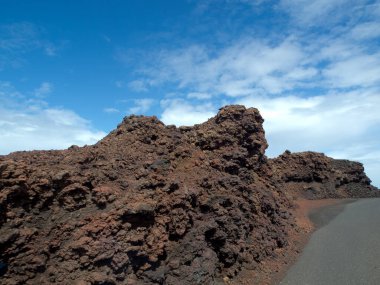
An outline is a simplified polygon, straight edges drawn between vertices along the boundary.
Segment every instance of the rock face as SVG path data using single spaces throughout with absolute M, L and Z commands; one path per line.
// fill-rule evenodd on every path
M 371 185 L 371 181 L 365 174 L 363 165 L 361 163 L 345 160 L 332 159 L 321 153 L 310 152 L 296 153 L 291 153 L 287 150 L 285 153 L 276 158 L 269 161 L 274 173 L 273 180 L 277 181 L 278 187 L 282 187 L 287 193 L 292 194 L 295 198 L 300 197 L 308 199 L 339 198 L 379 197 L 380 190 Z
M 361 164 L 335 160 L 315 153 L 285 154 L 276 159 L 268 160 L 265 155 L 267 144 L 262 125 L 263 121 L 257 109 L 240 106 L 229 106 L 221 109 L 217 116 L 202 124 L 191 127 L 166 126 L 155 117 L 127 116 L 118 127 L 96 145 L 79 148 L 74 146 L 64 151 L 45 151 L 19 152 L 0 157 L 0 277 L 3 284 L 220 284 L 225 277 L 233 278 L 241 269 L 253 269 L 267 258 L 275 256 L 275 251 L 287 245 L 289 230 L 295 226 L 292 215 L 292 197 L 306 196 L 310 198 L 374 196 L 378 193 L 364 173 Z

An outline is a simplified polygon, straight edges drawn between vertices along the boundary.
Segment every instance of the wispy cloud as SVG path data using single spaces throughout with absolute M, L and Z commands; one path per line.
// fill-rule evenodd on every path
M 298 25 L 317 26 L 323 25 L 324 26 L 331 25 L 343 20 L 347 21 L 360 15 L 364 7 L 374 1 L 366 0 L 316 0 L 312 1 L 304 0 L 281 0 L 279 5 L 282 9 L 290 14 L 292 20 L 294 20 Z
M 328 88 L 348 88 L 362 86 L 372 86 L 379 83 L 380 65 L 380 54 L 365 50 L 359 46 L 352 47 L 352 43 L 346 38 L 339 40 L 323 40 L 324 46 L 313 41 L 305 44 L 295 38 L 288 38 L 277 44 L 272 45 L 256 39 L 248 38 L 222 50 L 215 57 L 210 55 L 211 51 L 204 47 L 196 46 L 176 51 L 167 51 L 163 52 L 155 67 L 148 68 L 143 71 L 142 78 L 138 82 L 146 90 L 148 84 L 142 84 L 144 80 L 150 82 L 153 87 L 168 82 L 177 84 L 177 88 L 197 93 L 220 94 L 233 97 L 249 95 L 253 93 L 270 94 L 279 94 L 299 88 L 309 88 L 318 85 Z
M 7 67 L 18 67 L 24 63 L 24 54 L 36 50 L 40 50 L 48 56 L 55 56 L 57 49 L 56 45 L 44 37 L 45 32 L 43 28 L 29 22 L 19 22 L 15 23 L 0 25 L 0 69 L 3 69 Z
M 120 111 L 119 109 L 110 107 L 108 108 L 103 109 L 104 112 L 107 113 L 111 114 L 114 113 L 119 113 Z
M 161 120 L 167 125 L 174 124 L 178 126 L 190 126 L 195 124 L 204 122 L 215 114 L 217 109 L 210 103 L 197 104 L 193 104 L 187 101 L 180 99 L 165 99 L 161 101 L 161 105 L 163 109 L 161 116 Z
M 237 97 L 255 94 L 266 94 L 278 96 L 300 90 L 352 88 L 371 87 L 378 85 L 380 78 L 380 55 L 377 43 L 373 44 L 366 42 L 380 36 L 376 29 L 380 24 L 380 20 L 373 16 L 374 12 L 366 11 L 369 1 L 361 1 L 355 4 L 339 0 L 328 1 L 322 0 L 315 1 L 291 0 L 284 0 L 279 7 L 287 6 L 287 12 L 299 5 L 305 12 L 304 16 L 314 18 L 321 14 L 332 13 L 337 7 L 344 6 L 342 13 L 346 15 L 358 10 L 365 14 L 367 21 L 349 24 L 343 23 L 332 25 L 331 33 L 323 33 L 311 32 L 307 36 L 303 29 L 291 29 L 292 33 L 284 37 L 262 38 L 251 36 L 244 36 L 228 45 L 217 48 L 206 44 L 193 44 L 184 48 L 155 51 L 155 60 L 151 60 L 137 71 L 141 76 L 134 81 L 138 87 L 143 87 L 145 91 L 165 84 L 169 84 L 186 93 L 199 93 Z
M 324 70 L 324 74 L 329 81 L 330 86 L 337 87 L 365 87 L 372 86 L 376 85 L 380 83 L 380 52 L 375 54 L 364 54 L 360 55 L 350 58 L 344 60 L 333 62 Z
M 2 142 L 0 148 L 0 154 L 6 154 L 11 151 L 20 150 L 47 149 L 59 149 L 66 148 L 74 144 L 78 145 L 91 144 L 96 142 L 106 134 L 91 127 L 90 122 L 81 117 L 73 111 L 61 108 L 51 107 L 44 101 L 40 100 L 34 101 L 16 90 L 10 83 L 4 82 L 0 82 L 0 139 Z
M 148 91 L 148 89 L 147 84 L 143 81 L 145 80 L 135 80 L 128 83 L 128 87 L 132 90 L 138 92 L 144 92 Z
M 317 71 L 306 62 L 307 55 L 296 40 L 288 38 L 276 44 L 251 38 L 245 38 L 231 46 L 225 48 L 216 53 L 199 44 L 184 49 L 169 51 L 162 51 L 159 58 L 153 67 L 146 68 L 141 70 L 142 76 L 146 78 L 141 80 L 149 83 L 152 87 L 167 82 L 176 83 L 180 89 L 189 89 L 193 92 L 216 94 L 223 94 L 231 97 L 251 94 L 253 92 L 258 91 L 276 94 L 302 85 L 316 75 Z
M 189 99 L 190 99 L 207 100 L 212 98 L 214 96 L 212 95 L 213 94 L 207 93 L 192 92 L 188 94 L 187 97 Z
M 134 106 L 129 109 L 129 113 L 134 114 L 139 114 L 147 112 L 155 102 L 153 99 L 148 98 L 144 98 L 142 99 L 137 99 L 133 100 L 134 104 Z
M 53 89 L 53 85 L 49 82 L 43 82 L 39 87 L 35 89 L 33 93 L 37 97 L 43 98 L 44 97 L 50 93 L 51 93 L 52 89 Z
M 0 49 L 9 51 L 22 50 L 33 48 L 40 45 L 40 43 L 37 39 L 38 35 L 40 31 L 36 26 L 30 23 L 26 22 L 22 22 L 20 23 L 16 23 L 5 25 L 0 25 L 0 30 L 2 37 L 0 40 Z

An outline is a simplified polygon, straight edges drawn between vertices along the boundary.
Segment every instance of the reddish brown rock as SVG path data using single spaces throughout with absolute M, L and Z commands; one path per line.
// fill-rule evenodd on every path
M 361 166 L 355 163 L 335 161 L 318 154 L 287 154 L 269 161 L 264 154 L 267 144 L 262 125 L 263 121 L 257 109 L 240 106 L 229 106 L 221 109 L 217 116 L 202 124 L 191 127 L 166 126 L 155 117 L 134 116 L 126 117 L 118 127 L 96 145 L 70 148 L 62 151 L 45 151 L 17 152 L 0 158 L 0 271 L 2 284 L 224 284 L 225 280 L 231 280 L 244 268 L 253 270 L 269 257 L 274 257 L 277 250 L 287 246 L 289 230 L 294 226 L 291 195 L 307 195 L 304 186 L 317 188 L 310 197 L 370 196 L 377 192 L 370 186 Z
M 365 174 L 363 165 L 361 163 L 345 160 L 332 159 L 321 153 L 310 152 L 294 153 L 288 151 L 276 158 L 269 161 L 274 173 L 273 180 L 276 180 L 280 187 L 284 187 L 284 191 L 296 197 L 301 197 L 309 199 L 338 198 L 378 197 L 379 193 L 378 189 L 371 185 L 371 181 Z

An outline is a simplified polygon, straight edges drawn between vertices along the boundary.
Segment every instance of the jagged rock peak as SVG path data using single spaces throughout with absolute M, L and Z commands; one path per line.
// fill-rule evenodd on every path
M 251 120 L 262 124 L 263 120 L 257 108 L 247 108 L 242 105 L 228 105 L 219 109 L 219 111 L 215 117 L 209 119 L 214 123 L 219 124 L 225 121 L 231 121 L 239 123 L 240 121 L 247 120 Z M 160 126 L 164 126 L 166 125 L 155 116 L 134 115 L 130 115 L 123 118 L 122 122 L 116 128 L 131 128 L 135 129 L 137 127 L 157 125 Z M 192 129 L 192 127 L 183 127 L 186 129 Z M 200 125 L 206 124 L 207 122 L 199 124 Z
M 227 147 L 240 146 L 246 149 L 250 155 L 259 154 L 264 155 L 267 144 L 263 127 L 263 119 L 256 108 L 246 108 L 241 105 L 229 105 L 220 109 L 216 116 L 203 123 L 192 126 L 182 126 L 178 128 L 172 125 L 167 126 L 156 117 L 131 115 L 124 118 L 117 128 L 101 141 L 111 143 L 118 141 L 137 139 L 145 141 L 153 141 L 145 138 L 163 136 L 172 137 L 176 137 L 181 140 L 190 142 L 204 150 L 214 150 Z
M 196 135 L 196 145 L 200 146 L 203 149 L 212 150 L 229 148 L 233 146 L 238 146 L 244 148 L 247 152 L 248 156 L 256 155 L 259 157 L 264 156 L 265 150 L 268 146 L 265 136 L 265 132 L 263 128 L 263 123 L 264 121 L 259 112 L 256 108 L 248 108 L 248 109 L 241 105 L 232 105 L 221 108 L 217 115 L 206 122 L 195 126 L 194 128 Z
M 227 120 L 232 121 L 239 121 L 243 120 L 244 117 L 249 117 L 255 121 L 257 121 L 256 120 L 262 124 L 263 120 L 257 108 L 248 108 L 248 110 L 245 106 L 241 105 L 228 105 L 219 109 L 219 111 L 215 118 L 216 123 L 220 123 Z
M 131 115 L 130 116 L 126 116 L 123 120 L 117 127 L 118 130 L 123 129 L 128 131 L 132 131 L 138 128 L 150 127 L 155 126 L 160 126 L 160 127 L 164 126 L 164 123 L 159 120 L 156 116 L 151 116 L 135 115 Z

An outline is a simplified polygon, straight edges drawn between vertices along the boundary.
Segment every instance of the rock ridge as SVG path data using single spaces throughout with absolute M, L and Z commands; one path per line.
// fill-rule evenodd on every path
M 378 197 L 379 190 L 371 185 L 361 164 L 342 160 L 335 160 L 318 153 L 285 153 L 276 159 L 268 159 L 264 151 L 268 147 L 263 126 L 263 119 L 257 109 L 236 105 L 222 108 L 216 116 L 201 124 L 189 127 L 166 126 L 155 117 L 131 116 L 124 118 L 117 128 L 95 145 L 82 147 L 73 146 L 66 150 L 19 152 L 0 157 L 0 278 L 4 284 L 225 284 L 243 270 L 256 270 L 269 258 L 274 258 L 289 242 L 289 232 L 297 228 L 293 215 L 294 199 L 301 197 L 310 199 L 346 197 Z

